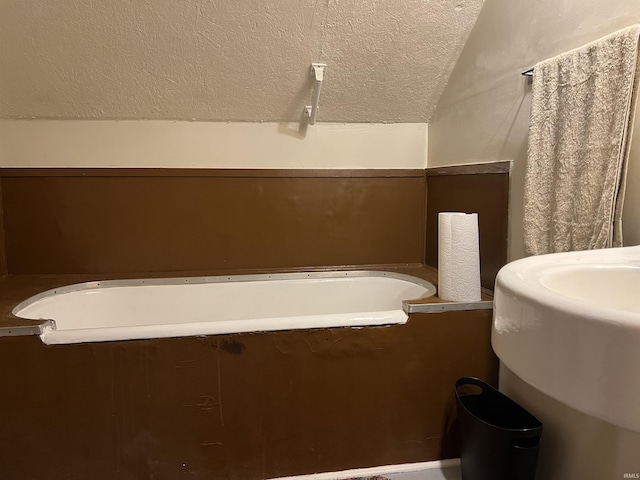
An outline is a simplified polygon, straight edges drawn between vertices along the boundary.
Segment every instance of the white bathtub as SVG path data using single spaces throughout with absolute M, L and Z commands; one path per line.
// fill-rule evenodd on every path
M 374 271 L 335 271 L 303 273 L 184 278 L 105 281 L 71 285 L 41 293 L 19 304 L 12 313 L 20 318 L 52 320 L 43 327 L 40 337 L 45 344 L 59 344 L 268 331 L 296 329 L 399 324 L 407 321 L 405 301 L 428 297 L 435 294 L 435 287 L 427 281 L 403 274 Z

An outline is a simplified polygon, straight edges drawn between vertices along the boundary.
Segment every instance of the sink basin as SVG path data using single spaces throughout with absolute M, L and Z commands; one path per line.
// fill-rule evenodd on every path
M 492 346 L 502 363 L 522 379 L 547 395 L 580 411 L 632 431 L 640 432 L 640 246 L 543 255 L 515 261 L 505 266 L 499 273 L 496 280 Z

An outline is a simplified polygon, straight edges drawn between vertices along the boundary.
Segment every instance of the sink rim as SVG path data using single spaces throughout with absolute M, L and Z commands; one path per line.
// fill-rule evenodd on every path
M 633 312 L 593 302 L 585 302 L 562 293 L 545 284 L 544 279 L 555 274 L 576 273 L 589 269 L 631 269 L 640 271 L 640 246 L 633 246 L 589 251 L 558 253 L 529 257 L 511 262 L 501 269 L 496 278 L 496 290 L 501 289 L 519 297 L 528 303 L 541 304 L 559 311 L 584 316 L 587 321 L 605 321 L 614 324 L 640 328 L 640 312 Z
M 621 268 L 628 267 L 640 269 L 640 246 L 545 255 L 518 260 L 507 265 L 499 272 L 494 293 L 494 313 L 491 336 L 492 348 L 502 363 L 530 385 L 553 398 L 577 410 L 629 430 L 640 432 L 640 418 L 637 414 L 637 406 L 640 401 L 640 382 L 629 382 L 629 378 L 638 378 L 640 349 L 640 312 L 627 311 L 572 298 L 545 285 L 540 276 L 550 272 L 566 272 L 575 273 L 581 270 L 606 267 Z

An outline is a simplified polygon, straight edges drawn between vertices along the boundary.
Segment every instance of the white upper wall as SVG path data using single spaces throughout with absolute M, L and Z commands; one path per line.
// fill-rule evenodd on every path
M 0 119 L 0 167 L 62 167 L 219 168 L 296 169 L 319 168 L 393 168 L 422 169 L 426 167 L 427 136 L 427 124 L 339 124 L 319 123 L 313 126 L 302 124 L 230 122 L 198 122 L 155 120 L 24 120 Z
M 640 0 L 491 0 L 486 3 L 466 44 L 429 125 L 429 166 L 437 166 L 498 160 L 514 160 L 511 197 L 510 255 L 512 259 L 523 256 L 522 228 L 524 176 L 530 107 L 530 88 L 520 73 L 540 61 L 585 44 L 627 26 L 640 22 Z M 635 141 L 633 145 L 633 153 L 630 164 L 628 189 L 623 220 L 626 244 L 640 244 L 640 149 Z
M 482 6 L 483 0 L 404 0 L 382 1 L 292 0 L 251 1 L 225 0 L 125 0 L 95 1 L 78 0 L 3 0 L 0 4 L 0 118 L 101 119 L 190 119 L 221 121 L 298 121 L 312 94 L 309 67 L 312 62 L 328 63 L 318 120 L 324 122 L 427 122 Z

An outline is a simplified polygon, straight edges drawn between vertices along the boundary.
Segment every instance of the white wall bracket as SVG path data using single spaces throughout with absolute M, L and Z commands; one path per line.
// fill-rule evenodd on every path
M 322 63 L 312 63 L 311 65 L 310 74 L 314 76 L 315 80 L 315 87 L 311 106 L 305 106 L 305 112 L 309 119 L 309 123 L 313 126 L 316 122 L 317 114 L 321 88 L 324 77 L 324 71 L 327 65 Z

